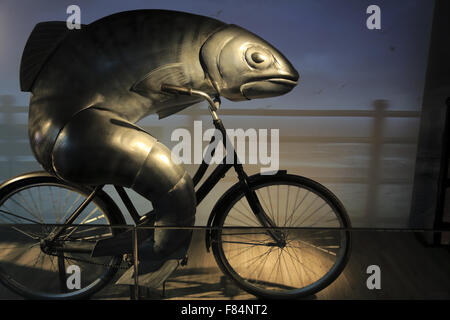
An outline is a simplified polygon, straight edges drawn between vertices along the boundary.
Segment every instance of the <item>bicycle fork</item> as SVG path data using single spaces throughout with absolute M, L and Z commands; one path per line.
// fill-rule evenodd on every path
M 275 241 L 275 245 L 283 248 L 286 244 L 284 233 L 280 231 L 270 217 L 266 213 L 261 204 L 255 192 L 250 189 L 248 177 L 244 170 L 242 165 L 238 158 L 236 151 L 233 146 L 234 161 L 233 165 L 238 176 L 239 181 L 244 185 L 244 193 L 252 211 L 260 224 L 264 227 L 267 228 L 266 231 L 271 237 Z M 222 136 L 222 143 L 224 144 L 224 148 L 227 149 L 227 143 L 232 147 L 232 145 L 221 120 L 215 115 L 215 111 L 211 111 L 213 114 L 213 121 L 215 128 L 221 132 Z

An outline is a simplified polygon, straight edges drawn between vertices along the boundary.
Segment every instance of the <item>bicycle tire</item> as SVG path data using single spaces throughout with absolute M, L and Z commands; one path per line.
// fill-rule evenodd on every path
M 230 263 L 230 259 L 225 252 L 224 247 L 227 241 L 223 240 L 223 230 L 227 230 L 224 226 L 226 220 L 234 206 L 241 200 L 245 198 L 243 186 L 239 183 L 230 188 L 225 195 L 221 198 L 213 211 L 215 215 L 212 222 L 211 243 L 213 254 L 218 265 L 224 273 L 234 280 L 238 287 L 249 293 L 261 298 L 272 299 L 296 299 L 306 297 L 314 294 L 328 286 L 340 275 L 348 261 L 351 250 L 351 235 L 349 229 L 352 225 L 343 205 L 333 193 L 322 185 L 310 179 L 296 175 L 286 174 L 278 174 L 271 176 L 256 175 L 249 178 L 249 188 L 255 192 L 266 186 L 273 186 L 288 185 L 288 195 L 290 186 L 299 186 L 315 194 L 322 199 L 336 214 L 339 220 L 339 228 L 333 230 L 334 233 L 338 232 L 342 238 L 341 247 L 338 249 L 339 257 L 327 273 L 320 279 L 302 288 L 292 288 L 287 285 L 285 289 L 281 284 L 279 290 L 274 291 L 258 287 L 255 283 L 259 281 L 261 285 L 265 285 L 264 281 L 256 279 L 251 282 L 239 273 L 247 273 L 245 262 Z M 242 244 L 241 241 L 228 241 L 237 246 Z M 258 243 L 254 242 L 253 247 L 261 246 L 262 241 Z M 250 237 L 248 232 L 245 237 Z M 250 255 L 247 250 L 246 255 Z M 304 232 L 301 230 L 295 232 Z M 233 234 L 227 234 L 228 237 Z M 242 233 L 238 236 L 242 237 Z M 248 272 L 250 274 L 250 268 Z
M 26 284 L 20 283 L 4 270 L 3 264 L 0 259 L 0 282 L 14 292 L 25 298 L 32 299 L 79 299 L 88 298 L 109 283 L 118 270 L 118 266 L 122 261 L 122 255 L 107 257 L 109 261 L 105 271 L 99 277 L 88 286 L 77 291 L 62 293 L 51 293 L 41 292 L 28 288 Z M 45 172 L 32 172 L 9 180 L 0 186 L 0 207 L 15 195 L 22 191 L 38 186 L 53 186 L 75 191 L 85 197 L 92 191 L 92 188 L 87 186 L 76 186 L 63 181 Z M 116 204 L 106 192 L 100 190 L 92 202 L 99 207 L 101 211 L 110 225 L 125 225 L 125 220 L 120 210 Z M 114 228 L 110 228 L 113 235 L 120 231 Z

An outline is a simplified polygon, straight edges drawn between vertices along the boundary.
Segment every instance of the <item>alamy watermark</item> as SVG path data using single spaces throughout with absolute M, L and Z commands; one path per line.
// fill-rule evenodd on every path
M 240 164 L 258 164 L 264 166 L 260 168 L 260 173 L 266 175 L 275 174 L 279 168 L 279 129 L 258 129 L 251 128 L 246 130 L 242 129 L 226 129 L 226 133 L 228 137 L 225 150 L 222 142 L 224 138 L 221 132 L 214 128 L 209 128 L 203 132 L 202 121 L 194 121 L 194 131 L 193 138 L 189 130 L 182 128 L 178 128 L 173 131 L 171 135 L 171 141 L 179 142 L 172 149 L 172 161 L 178 164 L 182 163 L 187 164 L 201 164 L 203 160 L 208 164 L 222 164 L 224 159 L 227 164 L 234 164 L 236 160 Z M 214 141 L 209 145 L 203 149 L 203 142 L 210 142 L 214 136 Z M 235 160 L 233 150 L 236 150 L 237 158 Z M 268 140 L 270 136 L 270 144 Z
M 379 266 L 377 265 L 371 265 L 367 267 L 366 272 L 366 273 L 371 275 L 366 279 L 366 285 L 369 290 L 373 290 L 375 289 L 380 290 L 381 288 L 381 270 Z
M 77 29 L 77 30 L 81 29 L 81 10 L 79 6 L 77 5 L 71 5 L 67 7 L 66 12 L 69 16 L 66 20 L 66 25 L 69 30 Z
M 377 5 L 369 5 L 366 10 L 365 14 L 369 15 L 366 20 L 366 27 L 370 30 L 381 30 L 381 8 Z M 79 6 L 72 4 L 67 7 L 66 12 L 69 15 L 66 20 L 68 30 L 81 29 L 81 10 Z
M 67 268 L 66 273 L 69 275 L 66 280 L 66 285 L 69 290 L 73 290 L 77 289 L 77 290 L 81 289 L 81 270 L 79 266 L 75 265 L 69 265 Z
M 370 30 L 380 30 L 381 28 L 381 10 L 379 6 L 377 5 L 371 5 L 367 7 L 366 12 L 366 13 L 371 15 L 367 17 L 366 23 L 366 27 Z

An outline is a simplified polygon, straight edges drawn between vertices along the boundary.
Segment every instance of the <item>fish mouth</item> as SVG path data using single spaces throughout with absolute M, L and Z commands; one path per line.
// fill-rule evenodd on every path
M 292 86 L 292 87 L 296 86 L 298 82 L 297 80 L 293 80 L 285 78 L 271 78 L 266 80 L 267 81 L 274 83 L 288 86 Z
M 271 78 L 267 78 L 249 82 L 243 84 L 240 88 L 242 95 L 249 100 L 259 98 L 265 98 L 279 96 L 285 94 L 289 92 L 297 85 L 298 81 L 298 77 L 287 77 L 283 78 L 279 77 L 275 77 Z

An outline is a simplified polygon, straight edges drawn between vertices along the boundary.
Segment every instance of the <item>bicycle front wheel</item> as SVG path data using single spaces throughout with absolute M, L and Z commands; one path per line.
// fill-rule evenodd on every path
M 316 182 L 303 177 L 285 174 L 270 176 L 255 176 L 250 178 L 250 187 L 259 202 L 260 207 L 273 223 L 271 230 L 276 230 L 282 241 L 275 241 L 269 229 L 263 227 L 252 211 L 241 187 L 232 188 L 226 197 L 226 203 L 216 215 L 213 223 L 212 242 L 213 253 L 220 268 L 233 279 L 244 290 L 261 298 L 299 298 L 314 294 L 327 286 L 337 278 L 344 268 L 350 255 L 350 221 L 342 204 L 328 189 Z
M 68 226 L 53 244 L 53 248 L 46 245 L 44 241 L 51 232 L 58 230 L 74 210 L 84 201 L 91 191 L 88 187 L 75 187 L 43 172 L 28 174 L 11 180 L 0 187 L 0 281 L 7 287 L 23 297 L 35 299 L 65 299 L 86 298 L 101 289 L 115 275 L 122 260 L 122 255 L 94 258 L 87 251 L 73 252 L 63 252 L 68 243 L 81 247 L 93 246 L 97 240 L 113 236 L 118 230 L 110 226 L 126 224 L 114 201 L 102 190 L 81 213 L 72 225 Z

